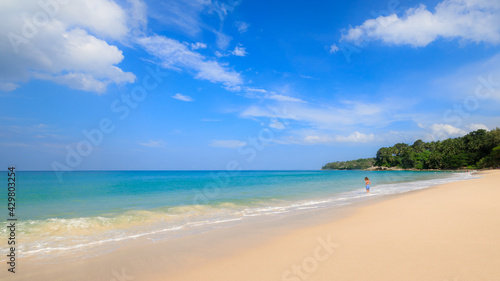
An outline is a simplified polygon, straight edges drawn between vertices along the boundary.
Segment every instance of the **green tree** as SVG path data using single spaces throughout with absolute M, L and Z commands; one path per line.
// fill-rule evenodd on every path
M 496 128 L 490 131 L 480 129 L 469 133 L 462 137 L 426 143 L 421 140 L 417 140 L 410 146 L 404 143 L 398 143 L 391 147 L 383 147 L 377 150 L 376 158 L 359 159 L 345 162 L 333 162 L 326 165 L 322 168 L 329 169 L 363 169 L 369 167 L 374 164 L 378 166 L 426 169 L 453 169 L 467 167 L 473 167 L 486 168 L 500 165 L 500 129 Z
M 493 166 L 496 167 L 500 166 L 500 145 L 492 149 L 491 158 L 492 158 Z

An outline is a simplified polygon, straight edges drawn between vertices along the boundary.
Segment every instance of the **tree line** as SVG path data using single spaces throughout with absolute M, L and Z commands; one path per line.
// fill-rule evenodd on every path
M 398 143 L 391 147 L 382 147 L 377 151 L 375 165 L 377 166 L 423 169 L 447 169 L 470 168 L 483 168 L 494 167 L 500 165 L 500 128 L 488 131 L 482 129 L 471 132 L 463 137 L 451 138 L 441 141 L 425 142 L 418 140 L 411 145 L 403 143 Z
M 322 169 L 365 169 L 371 166 L 394 167 L 406 169 L 454 169 L 467 168 L 471 169 L 482 168 L 496 167 L 500 166 L 500 128 L 489 131 L 480 129 L 469 133 L 463 137 L 451 138 L 441 141 L 425 142 L 421 140 L 417 140 L 411 145 L 403 143 L 398 143 L 390 147 L 383 147 L 378 150 L 375 158 L 360 159 L 351 161 L 339 161 L 326 164 Z M 367 166 L 373 160 L 372 165 Z
M 346 161 L 339 161 L 328 163 L 321 168 L 324 170 L 358 170 L 365 169 L 369 168 L 373 166 L 375 162 L 375 158 L 363 158 L 365 159 L 361 159 Z

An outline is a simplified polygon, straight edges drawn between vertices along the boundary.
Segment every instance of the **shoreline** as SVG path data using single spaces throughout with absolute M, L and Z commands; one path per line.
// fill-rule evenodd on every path
M 315 263 L 311 257 L 312 250 L 325 243 L 338 244 L 338 249 L 332 246 L 332 258 L 349 244 L 334 236 L 338 232 L 344 232 L 346 221 L 351 221 L 368 209 L 378 208 L 391 202 L 426 194 L 435 190 L 441 190 L 450 185 L 470 185 L 496 174 L 498 178 L 500 173 L 496 171 L 490 172 L 486 171 L 483 178 L 456 182 L 388 196 L 384 196 L 345 206 L 314 210 L 286 218 L 280 217 L 270 218 L 265 221 L 244 223 L 227 228 L 217 229 L 207 232 L 155 243 L 142 238 L 132 241 L 126 245 L 106 254 L 82 260 L 69 261 L 56 258 L 46 259 L 44 265 L 27 258 L 21 261 L 19 268 L 22 272 L 11 280 L 29 280 L 35 276 L 37 280 L 110 280 L 118 274 L 126 274 L 135 280 L 197 280 L 203 276 L 204 280 L 237 280 L 233 278 L 244 276 L 238 280 L 295 280 L 306 280 L 293 273 L 293 265 L 307 260 L 312 267 Z M 320 269 L 323 268 L 323 262 L 316 261 L 319 270 L 307 280 L 333 280 L 331 279 L 321 279 Z M 262 270 L 261 258 L 276 266 Z M 330 257 L 324 261 L 334 267 L 341 266 Z M 254 279 L 248 275 L 249 267 L 258 269 Z M 336 280 L 361 280 L 339 276 Z M 225 273 L 228 266 L 235 268 L 228 273 Z M 290 241 L 288 246 L 282 241 Z M 75 271 L 80 279 L 75 279 Z M 473 280 L 489 280 L 477 278 Z M 387 278 L 383 280 L 398 280 Z M 280 251 L 284 253 L 276 255 Z M 323 252 L 325 258 L 327 252 Z
M 35 233 L 42 239 L 37 239 L 36 235 L 25 235 L 24 243 L 20 245 L 19 253 L 21 258 L 34 257 L 42 258 L 74 252 L 86 253 L 99 251 L 104 252 L 112 250 L 128 243 L 140 237 L 156 241 L 176 238 L 221 227 L 231 227 L 236 224 L 250 222 L 261 219 L 266 220 L 266 216 L 294 216 L 299 213 L 313 209 L 322 209 L 349 204 L 395 193 L 403 193 L 413 189 L 427 188 L 429 186 L 471 177 L 471 173 L 447 173 L 439 175 L 435 173 L 429 173 L 425 176 L 410 176 L 415 173 L 396 172 L 391 175 L 375 172 L 370 172 L 371 178 L 378 174 L 378 181 L 388 181 L 384 183 L 380 183 L 367 197 L 363 189 L 358 188 L 341 191 L 335 191 L 338 181 L 331 182 L 332 186 L 327 188 L 331 194 L 317 195 L 278 201 L 257 205 L 231 204 L 231 200 L 225 200 L 224 204 L 207 207 L 190 205 L 176 207 L 166 210 L 165 208 L 140 210 L 122 213 L 117 213 L 113 216 L 101 216 L 52 219 L 43 221 L 25 221 L 18 226 L 28 233 L 30 225 L 34 225 Z M 182 207 L 187 214 L 194 212 L 196 216 L 180 217 L 174 217 L 169 213 L 178 214 Z M 43 229 L 50 231 L 56 230 L 43 237 Z M 124 224 L 123 220 L 132 220 L 128 225 Z M 333 179 L 343 178 L 332 174 Z M 322 186 L 331 186 L 327 182 Z M 62 233 L 61 229 L 69 230 Z M 347 172 L 352 178 L 351 172 Z M 94 224 L 93 228 L 88 226 Z M 361 172 L 364 178 L 365 173 Z

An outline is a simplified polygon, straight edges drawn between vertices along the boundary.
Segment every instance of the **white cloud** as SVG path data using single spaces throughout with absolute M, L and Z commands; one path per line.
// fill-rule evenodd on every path
M 192 97 L 178 93 L 176 93 L 172 98 L 182 101 L 188 102 L 192 102 L 193 101 Z
M 216 44 L 218 48 L 222 50 L 226 50 L 230 43 L 232 39 L 232 37 L 223 33 L 222 31 L 214 31 L 214 32 L 216 36 Z
M 388 102 L 382 105 L 374 104 L 367 104 L 360 102 L 346 102 L 342 105 L 331 106 L 319 105 L 295 101 L 293 97 L 290 103 L 287 98 L 278 97 L 277 100 L 282 100 L 276 105 L 260 106 L 252 105 L 240 113 L 240 116 L 244 118 L 255 118 L 260 117 L 275 118 L 298 121 L 315 128 L 337 130 L 346 126 L 358 125 L 379 127 L 394 121 L 395 118 L 388 118 L 388 114 L 393 113 L 388 110 L 382 110 L 385 108 L 389 108 L 393 105 Z
M 0 82 L 0 91 L 2 91 L 7 92 L 12 91 L 18 88 L 20 86 L 14 83 L 8 82 Z
M 201 20 L 201 16 L 202 12 L 207 11 L 211 5 L 211 0 L 192 0 L 188 1 L 180 0 L 170 0 L 167 2 L 159 1 L 149 3 L 150 7 L 149 12 L 151 17 L 159 21 L 165 26 L 172 27 L 185 33 L 191 36 L 194 36 L 201 32 L 203 28 L 203 24 Z
M 231 53 L 236 56 L 240 56 L 242 57 L 247 55 L 247 53 L 244 47 L 242 47 L 236 46 L 234 50 Z
M 199 42 L 195 42 L 197 43 L 191 43 L 190 45 L 192 50 L 202 49 L 206 49 L 207 48 L 207 44 Z
M 144 0 L 128 0 L 126 1 L 130 4 L 130 8 L 128 10 L 130 17 L 129 24 L 132 29 L 132 33 L 133 32 L 135 36 L 139 34 L 147 28 L 148 19 L 147 18 L 147 5 L 142 1 Z
M 423 47 L 439 38 L 454 39 L 478 43 L 483 42 L 495 44 L 500 43 L 500 2 L 487 0 L 444 0 L 436 6 L 433 12 L 429 11 L 424 5 L 414 8 L 408 9 L 402 18 L 395 14 L 367 20 L 361 25 L 350 29 L 342 36 L 341 40 L 360 44 L 364 41 L 371 40 L 380 40 L 387 44 L 402 45 L 410 45 L 416 47 Z
M 250 92 L 265 93 L 269 92 L 268 91 L 264 89 L 255 88 L 247 87 L 246 86 L 245 91 Z
M 316 131 L 300 131 L 295 133 L 295 135 L 290 136 L 281 142 L 286 143 L 303 144 L 307 145 L 314 144 L 332 144 L 341 142 L 356 143 L 363 143 L 370 142 L 375 140 L 375 134 L 366 134 L 356 131 L 351 134 L 347 136 L 339 135 L 333 135 L 330 133 L 324 133 Z
M 363 143 L 373 141 L 375 138 L 374 134 L 364 134 L 357 131 L 354 132 L 348 136 L 337 136 L 335 137 L 335 141 L 340 142 L 350 142 Z
M 237 0 L 235 1 L 231 1 L 227 3 L 220 2 L 216 1 L 212 2 L 211 11 L 216 13 L 219 17 L 220 25 L 218 30 L 213 29 L 211 30 L 216 36 L 216 44 L 219 49 L 225 50 L 229 45 L 233 37 L 227 35 L 223 33 L 223 24 L 228 14 L 234 11 L 234 10 L 241 2 L 241 0 Z
M 247 144 L 246 142 L 237 140 L 212 140 L 210 144 L 210 146 L 214 147 L 229 148 L 236 148 L 244 146 Z
M 232 85 L 234 86 L 226 86 L 222 87 L 229 91 L 234 92 L 240 92 L 241 90 L 241 86 L 236 86 Z
M 160 140 L 149 140 L 148 142 L 142 143 L 138 143 L 142 146 L 144 146 L 154 148 L 162 148 L 166 146 L 166 143 L 164 141 Z
M 310 103 L 278 101 L 272 104 L 260 105 L 253 105 L 248 107 L 240 113 L 240 117 L 247 118 L 266 124 L 266 118 L 270 128 L 277 129 L 287 128 L 288 136 L 284 136 L 275 141 L 285 144 L 293 143 L 302 145 L 315 144 L 332 144 L 341 142 L 362 143 L 381 140 L 385 138 L 387 126 L 396 121 L 408 121 L 407 116 L 399 117 L 398 110 L 408 111 L 408 107 L 397 106 L 402 102 L 390 99 L 380 101 L 376 103 L 367 103 L 360 101 L 344 101 L 331 105 L 322 105 Z M 368 127 L 372 129 L 370 133 L 362 132 Z M 351 132 L 347 134 L 342 132 Z
M 170 0 L 168 1 L 150 1 L 149 15 L 160 22 L 164 26 L 170 27 L 170 29 L 177 30 L 182 32 L 193 38 L 198 37 L 201 31 L 204 30 L 211 32 L 216 36 L 216 44 L 218 48 L 225 50 L 233 38 L 223 33 L 223 24 L 228 14 L 234 11 L 235 7 L 239 5 L 241 1 L 231 1 L 228 3 L 223 3 L 218 1 L 204 0 Z M 216 22 L 217 28 L 216 28 L 204 21 L 203 16 L 217 15 L 219 21 Z
M 331 141 L 331 138 L 325 137 L 321 137 L 317 135 L 309 135 L 304 137 L 304 141 L 307 143 L 318 143 L 327 142 Z
M 299 77 L 306 79 L 318 80 L 320 79 L 311 76 L 305 75 L 299 75 Z
M 245 22 L 238 21 L 233 24 L 237 27 L 239 33 L 242 34 L 248 31 L 248 29 L 250 26 L 251 25 Z
M 475 131 L 481 129 L 485 130 L 489 130 L 488 127 L 483 124 L 475 124 L 473 123 L 466 126 L 466 128 L 470 131 Z
M 220 21 L 223 22 L 228 14 L 234 11 L 234 9 L 243 1 L 241 0 L 236 0 L 232 1 L 228 1 L 227 3 L 216 1 L 214 1 L 211 7 L 211 10 L 216 13 L 219 17 Z
M 231 56 L 231 55 L 243 57 L 247 55 L 249 53 L 247 53 L 245 48 L 240 46 L 237 46 L 233 49 L 235 50 L 225 52 L 215 51 L 215 56 L 219 58 Z M 225 46 L 224 49 L 226 48 Z
M 118 84 L 134 82 L 135 76 L 129 72 L 125 72 L 116 66 L 123 60 L 123 54 L 117 47 L 109 44 L 106 40 L 119 41 L 127 41 L 132 29 L 139 26 L 141 10 L 140 5 L 133 5 L 128 11 L 110 0 L 98 0 L 92 1 L 76 0 L 68 4 L 57 4 L 60 2 L 18 1 L 1 1 L 0 6 L 0 36 L 8 40 L 0 40 L 0 59 L 2 63 L 0 67 L 0 84 L 9 85 L 2 90 L 11 90 L 32 79 L 43 79 L 66 85 L 72 88 L 88 91 L 104 92 L 108 84 L 113 83 Z M 39 3 L 53 3 L 48 8 Z
M 288 102 L 307 103 L 307 102 L 301 99 L 293 97 L 287 95 L 277 94 L 276 92 L 270 91 L 263 89 L 258 88 L 244 87 L 243 89 L 247 98 L 252 98 L 272 100 L 279 102 Z
M 179 71 L 183 70 L 191 72 L 194 72 L 195 78 L 200 79 L 207 80 L 214 83 L 221 83 L 227 86 L 236 86 L 242 83 L 242 79 L 239 73 L 229 69 L 225 66 L 218 62 L 213 60 L 209 60 L 199 53 L 189 50 L 188 47 L 176 40 L 162 36 L 156 35 L 149 37 L 145 37 L 138 39 L 138 43 L 145 48 L 145 50 L 154 56 L 161 60 L 159 63 L 162 67 Z
M 288 96 L 272 93 L 264 96 L 264 98 L 278 101 L 283 102 L 293 102 L 306 103 L 306 102 L 300 99 Z
M 304 142 L 307 143 L 311 144 L 326 143 L 343 142 L 356 143 L 362 143 L 369 142 L 374 140 L 374 134 L 371 134 L 367 135 L 356 131 L 354 132 L 348 136 L 339 136 L 329 137 L 331 136 L 308 135 L 304 137 Z
M 273 119 L 269 125 L 270 128 L 272 128 L 280 130 L 284 129 L 285 127 L 283 123 L 275 119 Z
M 221 57 L 225 57 L 229 56 L 229 53 L 222 53 L 219 51 L 215 51 L 215 53 L 214 53 L 216 57 L 221 58 Z
M 329 49 L 330 54 L 331 53 L 334 53 L 340 50 L 338 46 L 336 44 L 332 44 Z
M 430 133 L 426 134 L 425 139 L 427 141 L 433 141 L 446 139 L 452 137 L 457 137 L 462 136 L 468 133 L 468 132 L 462 129 L 454 127 L 454 126 L 447 124 L 434 124 L 430 126 L 429 125 Z

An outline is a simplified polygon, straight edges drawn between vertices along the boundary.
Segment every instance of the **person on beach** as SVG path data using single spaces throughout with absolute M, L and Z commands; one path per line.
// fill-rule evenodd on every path
M 371 183 L 368 177 L 365 177 L 366 189 L 366 193 L 369 193 L 370 191 L 370 185 Z

